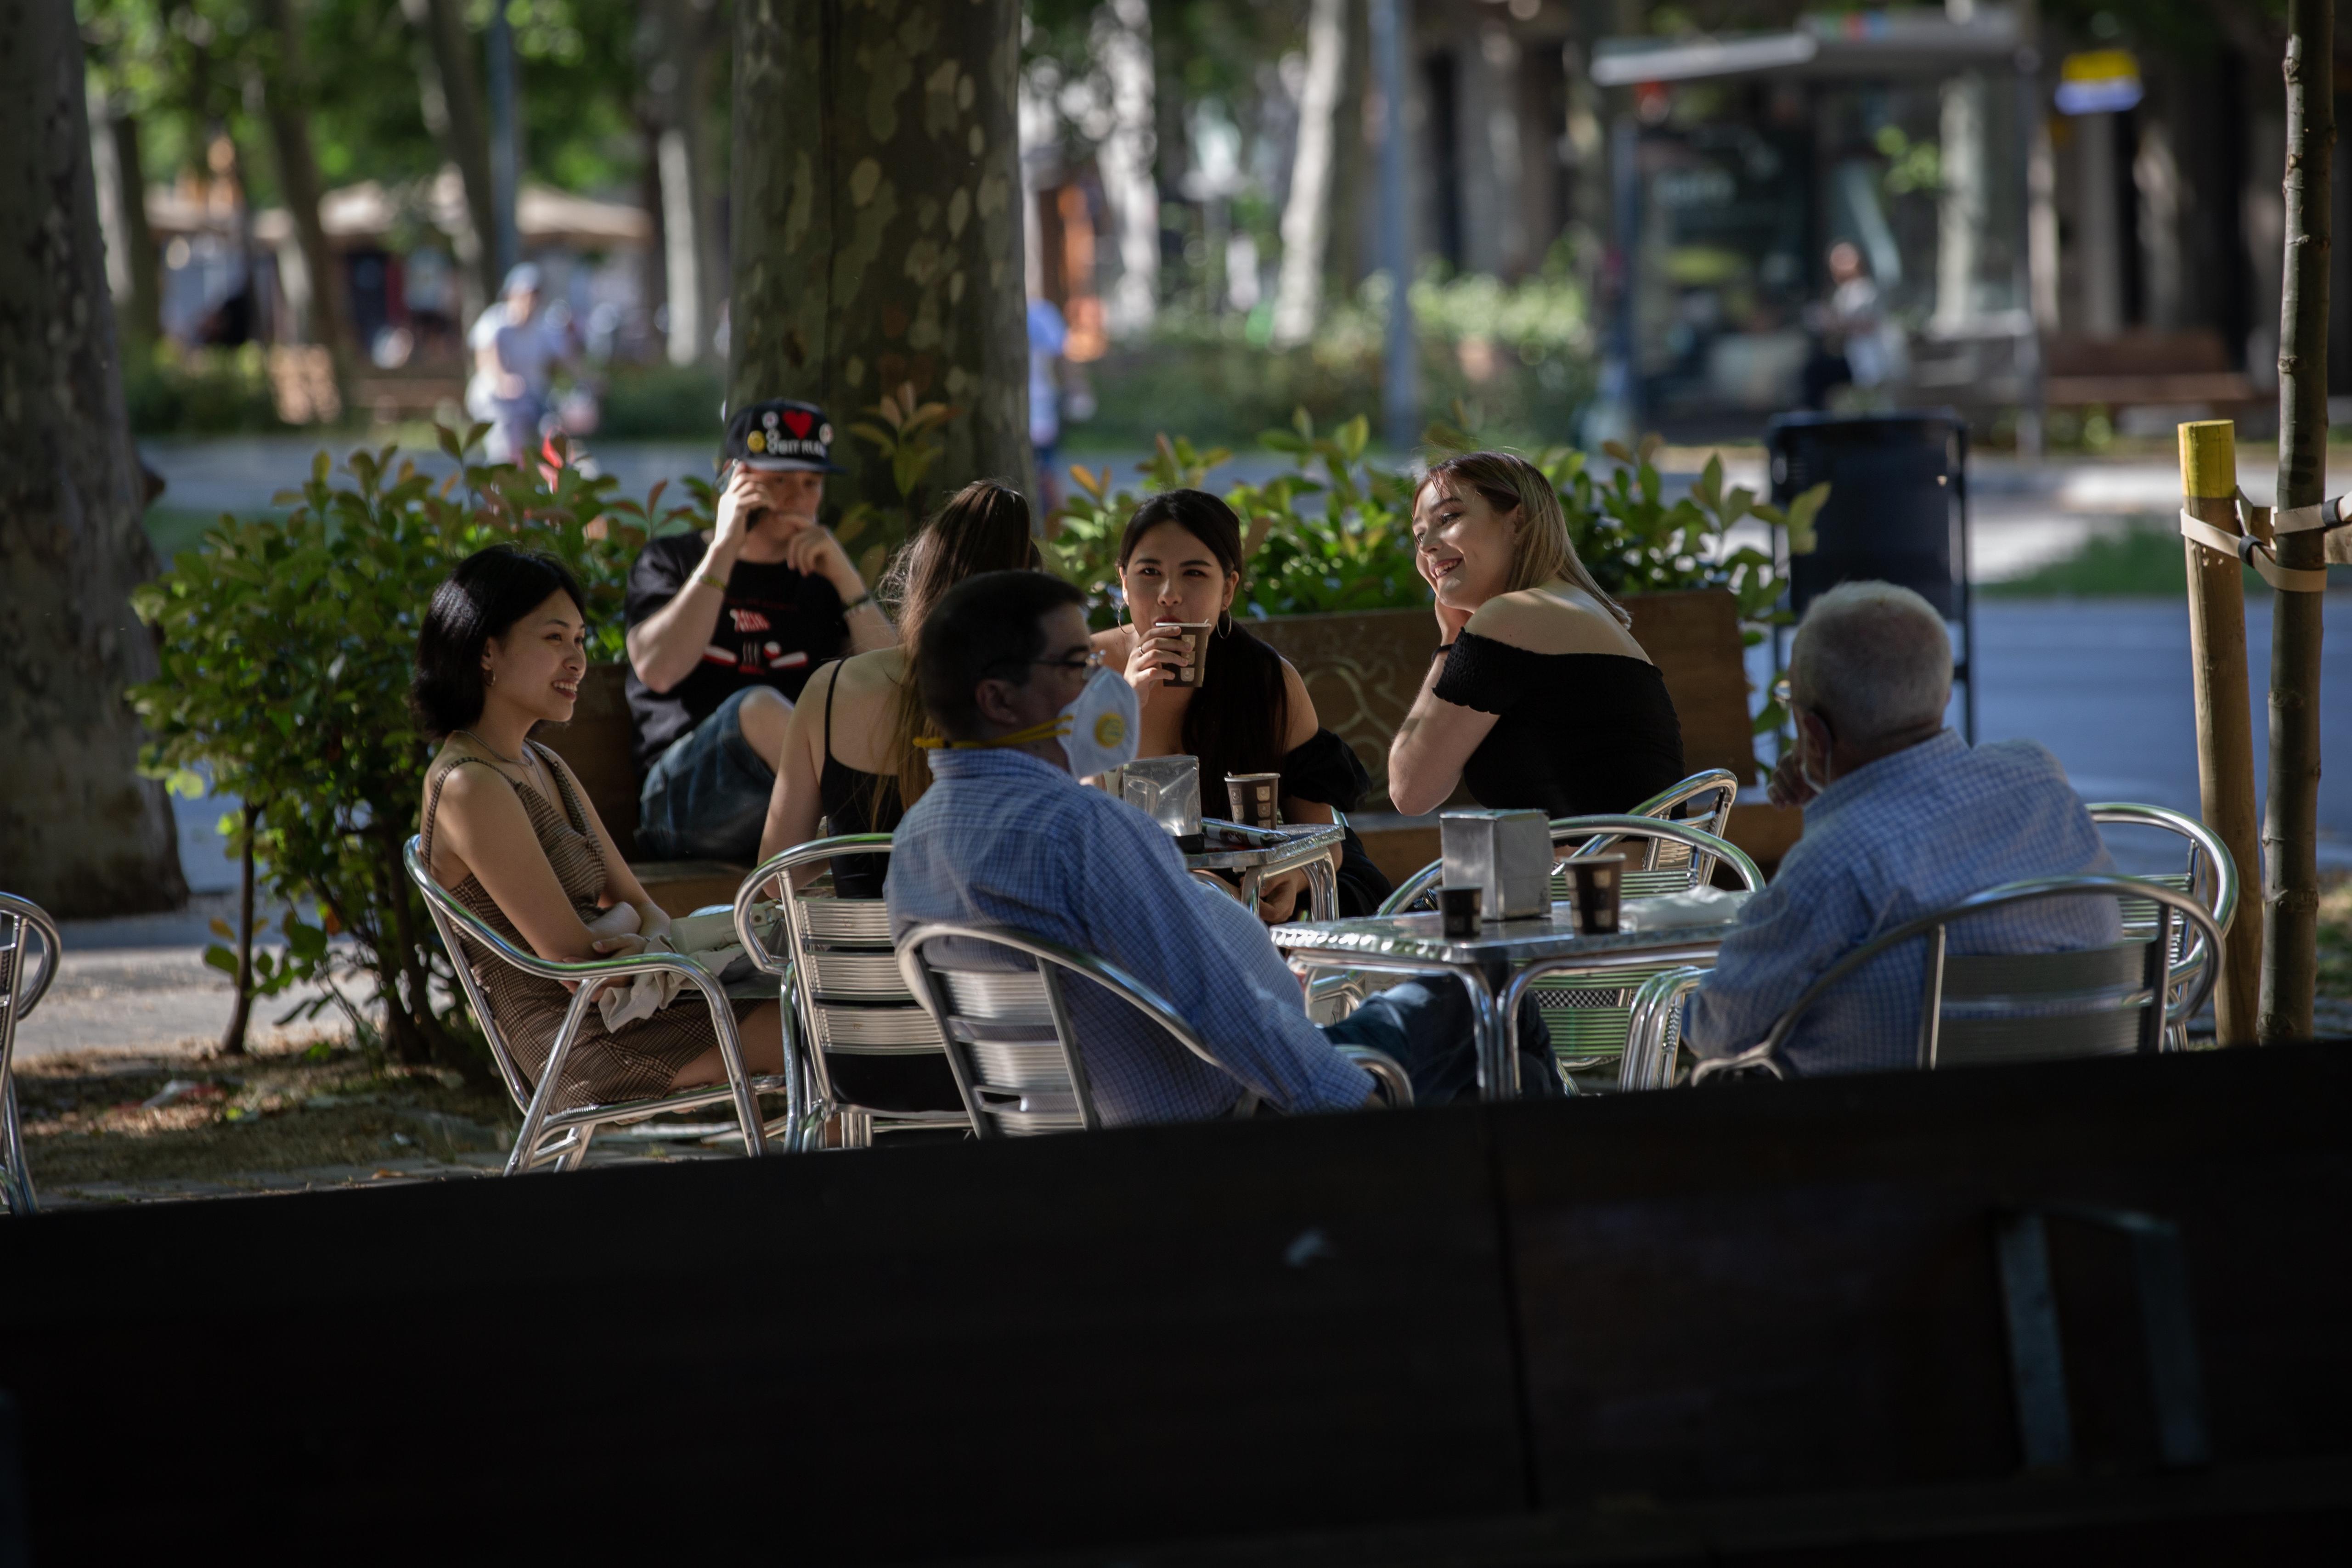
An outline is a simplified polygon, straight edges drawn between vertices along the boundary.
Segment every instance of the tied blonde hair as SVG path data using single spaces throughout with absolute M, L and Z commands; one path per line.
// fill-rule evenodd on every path
M 1433 465 L 1413 490 L 1412 508 L 1416 512 L 1423 491 L 1440 479 L 1473 489 L 1499 514 L 1516 515 L 1512 569 L 1503 592 L 1521 592 L 1555 580 L 1565 580 L 1591 596 L 1623 626 L 1631 628 L 1632 616 L 1600 586 L 1580 558 L 1570 538 L 1557 491 L 1540 469 L 1517 455 L 1498 450 L 1460 454 Z

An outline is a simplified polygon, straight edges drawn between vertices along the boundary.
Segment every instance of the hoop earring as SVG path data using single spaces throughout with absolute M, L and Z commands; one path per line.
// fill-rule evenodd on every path
M 1233 623 L 1231 615 L 1229 610 L 1221 613 L 1222 625 L 1219 629 L 1218 635 L 1230 637 L 1233 633 Z

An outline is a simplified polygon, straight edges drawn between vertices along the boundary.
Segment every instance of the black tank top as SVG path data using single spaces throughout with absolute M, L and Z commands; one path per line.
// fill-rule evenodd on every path
M 1574 654 L 1542 655 L 1465 631 L 1458 635 L 1433 691 L 1442 700 L 1499 716 L 1494 729 L 1464 764 L 1463 779 L 1482 807 L 1541 810 L 1550 816 L 1626 812 L 1685 776 L 1678 718 L 1660 671 L 1644 659 L 1622 655 Z
M 893 832 L 904 814 L 896 778 L 853 768 L 836 759 L 831 744 L 833 704 L 842 671 L 837 665 L 826 690 L 824 727 L 824 757 L 819 784 L 827 836 Z M 836 890 L 844 897 L 881 898 L 888 858 L 878 854 L 838 857 L 832 862 Z

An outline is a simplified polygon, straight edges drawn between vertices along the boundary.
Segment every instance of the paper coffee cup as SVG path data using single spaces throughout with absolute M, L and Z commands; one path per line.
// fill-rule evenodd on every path
M 1278 826 L 1281 774 L 1277 773 L 1226 774 L 1226 785 L 1233 821 L 1244 826 L 1265 829 Z
M 1204 683 L 1206 652 L 1214 623 L 1169 623 L 1171 628 L 1184 635 L 1184 641 L 1192 659 L 1188 666 L 1170 665 L 1168 684 L 1172 687 L 1198 688 Z

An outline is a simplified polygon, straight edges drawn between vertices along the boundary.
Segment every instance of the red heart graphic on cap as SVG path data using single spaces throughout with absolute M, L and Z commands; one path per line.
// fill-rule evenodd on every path
M 808 413 L 793 410 L 782 412 L 782 420 L 796 438 L 805 438 L 814 424 L 814 416 Z

